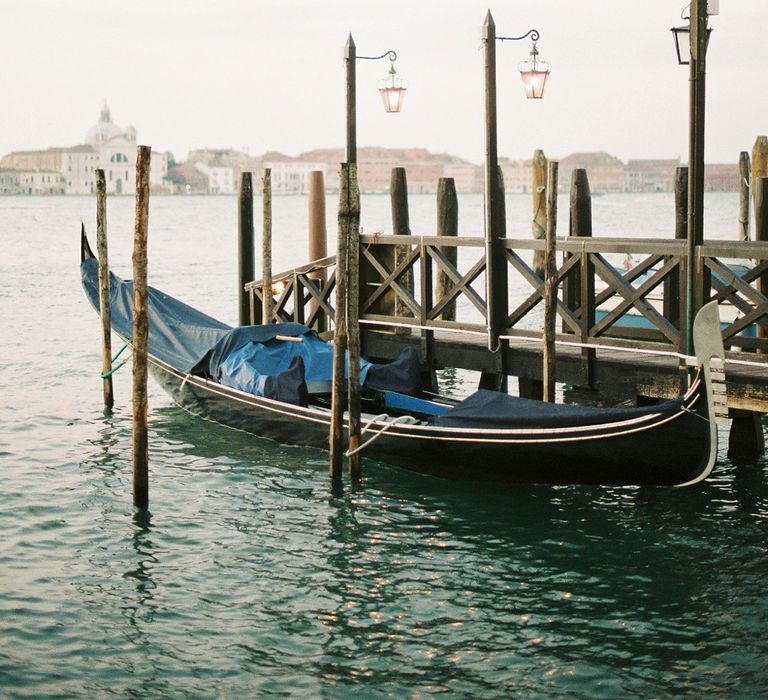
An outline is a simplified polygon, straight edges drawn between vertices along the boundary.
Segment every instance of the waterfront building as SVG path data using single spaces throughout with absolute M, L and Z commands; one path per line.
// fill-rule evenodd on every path
M 235 192 L 234 175 L 233 167 L 218 165 L 208 165 L 205 163 L 198 161 L 194 163 L 194 168 L 206 177 L 206 192 L 210 194 L 232 194 Z
M 655 159 L 643 159 L 629 160 L 626 167 L 625 192 L 674 192 L 676 171 L 680 164 L 680 158 L 663 160 Z
M 20 194 L 19 173 L 17 170 L 6 168 L 0 168 L 0 195 L 11 195 Z
M 625 166 L 621 160 L 605 152 L 596 152 L 594 153 L 578 153 L 572 154 L 560 160 L 558 190 L 562 192 L 570 192 L 571 176 L 574 169 L 586 169 L 591 191 L 596 192 L 625 192 Z
M 132 125 L 123 130 L 112 121 L 109 107 L 105 101 L 101 111 L 99 121 L 89 129 L 86 135 L 86 143 L 99 153 L 99 167 L 104 169 L 108 194 L 135 194 L 135 167 L 137 144 L 137 131 Z M 154 189 L 162 189 L 167 185 L 168 165 L 167 154 L 153 149 L 151 153 L 150 170 L 150 186 Z

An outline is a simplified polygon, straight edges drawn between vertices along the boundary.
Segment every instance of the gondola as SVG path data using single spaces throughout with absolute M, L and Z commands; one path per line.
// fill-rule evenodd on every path
M 693 330 L 700 366 L 685 395 L 655 405 L 629 408 L 601 408 L 549 403 L 515 397 L 499 392 L 479 390 L 461 401 L 418 391 L 418 359 L 407 351 L 391 364 L 361 363 L 363 458 L 446 478 L 522 483 L 633 485 L 691 485 L 708 477 L 716 461 L 717 441 L 710 365 L 723 357 L 716 304 L 709 304 L 700 311 Z M 179 406 L 190 413 L 280 443 L 328 448 L 330 416 L 328 358 L 332 348 L 313 331 L 297 323 L 233 328 L 151 287 L 149 291 L 149 364 L 151 374 Z M 133 284 L 110 273 L 112 330 L 129 344 L 132 336 Z M 87 299 L 98 310 L 98 264 L 83 231 L 81 243 L 81 276 Z

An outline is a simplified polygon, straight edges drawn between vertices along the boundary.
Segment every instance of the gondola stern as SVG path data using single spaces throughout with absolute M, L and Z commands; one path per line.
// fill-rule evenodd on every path
M 718 302 L 714 301 L 703 306 L 699 311 L 694 321 L 693 332 L 694 347 L 697 361 L 703 376 L 704 395 L 698 411 L 702 418 L 709 422 L 709 445 L 699 473 L 692 478 L 675 486 L 682 487 L 693 485 L 702 481 L 711 474 L 717 459 L 718 441 L 717 421 L 727 418 L 727 403 L 724 368 L 725 355 L 720 323 Z

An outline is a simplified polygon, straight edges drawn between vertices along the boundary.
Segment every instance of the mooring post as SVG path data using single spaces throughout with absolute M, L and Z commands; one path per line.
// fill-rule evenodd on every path
M 532 183 L 531 181 L 533 210 L 532 223 L 532 235 L 534 239 L 545 240 L 547 230 L 547 160 L 543 150 L 537 149 L 534 153 L 532 161 Z M 545 391 L 543 380 L 537 378 L 519 376 L 518 381 L 518 392 L 520 397 L 540 400 Z M 545 279 L 546 269 L 546 250 L 534 250 L 532 264 L 533 270 L 541 279 Z
M 308 234 L 308 263 L 325 258 L 327 254 L 327 236 L 324 173 L 320 171 L 312 171 L 309 175 L 308 200 L 308 213 L 309 217 Z M 310 319 L 317 315 L 315 321 L 312 325 L 317 332 L 323 332 L 328 329 L 324 312 L 318 313 L 318 302 L 313 299 L 310 303 Z M 321 290 L 325 287 L 327 277 L 326 270 L 322 269 L 309 274 L 310 279 L 316 280 Z
M 151 150 L 150 146 L 138 146 L 136 166 L 136 191 L 133 260 L 134 311 L 133 316 L 133 389 L 132 406 L 133 428 L 133 494 L 134 504 L 138 509 L 148 509 L 148 467 L 147 382 L 148 318 L 147 251 L 149 208 L 149 179 Z
M 672 324 L 678 324 L 683 315 L 681 304 L 685 297 L 684 277 L 679 268 L 672 271 L 663 284 L 663 314 Z M 687 240 L 688 200 L 688 167 L 676 167 L 674 188 L 675 208 L 675 240 L 682 241 Z M 684 334 L 680 333 L 680 341 L 679 352 L 685 353 L 685 339 Z
M 768 136 L 762 135 L 757 137 L 753 145 L 752 154 L 751 182 L 755 212 L 757 216 L 757 206 L 756 183 L 757 179 L 764 176 L 768 176 Z
M 728 457 L 735 461 L 752 461 L 761 455 L 765 449 L 765 445 L 761 414 L 744 410 L 731 411 L 731 425 L 729 435 Z M 755 208 L 754 240 L 760 242 L 768 242 L 768 176 L 756 176 L 753 168 L 752 190 Z M 756 287 L 760 294 L 765 295 L 768 291 L 768 273 L 758 278 Z M 761 325 L 757 323 L 757 337 L 763 338 L 767 335 Z M 763 354 L 759 349 L 758 353 Z
M 262 230 L 262 324 L 272 323 L 273 305 L 272 272 L 272 203 L 271 168 L 265 168 L 263 173 L 262 184 L 263 225 Z
M 253 317 L 251 299 L 255 297 L 255 293 L 245 291 L 245 284 L 254 281 L 255 274 L 254 253 L 254 231 L 252 174 L 244 171 L 241 175 L 238 202 L 238 293 L 237 297 L 239 302 L 239 325 L 243 326 L 259 322 Z
M 587 253 L 583 252 L 579 270 L 578 287 L 572 281 L 569 291 L 570 308 L 580 309 L 581 342 L 586 344 L 589 339 L 589 332 L 595 322 L 595 281 L 594 264 Z M 570 200 L 569 235 L 577 237 L 592 237 L 592 213 L 590 188 L 586 169 L 575 169 L 572 173 Z M 593 369 L 595 353 L 592 348 L 582 347 L 581 353 L 582 387 L 593 389 Z
M 506 358 L 509 342 L 500 338 L 506 325 L 508 314 L 508 277 L 507 264 L 502 241 L 506 236 L 506 195 L 504 178 L 502 168 L 497 165 L 494 183 L 495 192 L 493 197 L 494 221 L 492 228 L 494 234 L 490 241 L 486 235 L 486 261 L 487 321 L 489 344 L 488 349 L 492 351 L 496 367 L 492 370 L 481 371 L 479 388 L 503 392 L 508 389 Z
M 532 201 L 533 205 L 532 234 L 534 239 L 545 239 L 547 230 L 547 193 L 546 189 L 547 177 L 547 160 L 543 150 L 537 149 L 534 153 L 532 161 Z M 546 251 L 535 250 L 533 254 L 533 271 L 543 279 L 546 271 Z
M 555 338 L 556 330 L 558 280 L 556 258 L 557 204 L 557 189 L 559 162 L 550 160 L 547 171 L 546 236 L 544 297 L 544 335 L 543 358 L 543 390 L 542 397 L 544 401 L 555 402 L 555 380 L 556 358 Z
M 749 240 L 750 214 L 750 180 L 751 160 L 748 152 L 742 151 L 739 158 L 739 205 L 738 228 L 738 240 L 745 241 Z
M 393 235 L 410 235 L 409 213 L 406 170 L 400 166 L 391 170 L 390 189 Z M 414 290 L 413 270 L 409 270 L 399 278 L 399 284 L 412 294 Z M 394 313 L 395 317 L 413 316 L 406 304 L 395 296 Z M 395 246 L 394 259 L 394 265 L 399 266 L 408 254 L 409 246 Z M 406 328 L 401 328 L 397 331 L 404 334 L 411 332 Z
M 336 280 L 336 304 L 334 321 L 331 414 L 329 441 L 329 471 L 332 479 L 340 478 L 343 458 L 343 430 L 345 357 L 347 349 L 347 327 L 349 224 L 350 215 L 349 178 L 349 163 L 342 163 L 340 168 L 336 266 L 335 274 Z
M 437 195 L 437 236 L 458 237 L 458 202 L 454 178 L 440 178 L 438 182 Z M 436 279 L 436 301 L 438 305 L 444 297 L 448 295 L 454 286 L 452 281 L 446 272 L 439 270 Z M 456 246 L 440 246 L 439 251 L 453 267 L 457 266 L 458 255 Z M 455 321 L 456 304 L 455 299 L 446 304 L 441 312 L 441 320 Z
M 357 163 L 350 163 L 348 175 L 349 181 L 348 194 L 349 202 L 348 206 L 347 245 L 348 291 L 347 310 L 348 322 L 347 326 L 348 338 L 348 395 L 349 429 L 348 446 L 350 475 L 354 478 L 359 477 L 361 472 L 361 456 L 359 452 L 361 430 L 360 421 L 360 364 L 361 348 L 359 318 L 359 266 L 360 196 L 357 178 Z
M 97 240 L 99 296 L 100 313 L 102 329 L 102 373 L 104 406 L 110 410 L 114 404 L 112 369 L 111 324 L 111 300 L 109 274 L 106 209 L 106 181 L 103 168 L 95 170 L 96 178 L 97 206 Z

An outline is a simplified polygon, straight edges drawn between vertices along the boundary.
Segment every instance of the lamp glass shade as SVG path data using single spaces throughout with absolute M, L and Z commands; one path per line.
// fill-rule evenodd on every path
M 405 87 L 388 86 L 379 89 L 386 113 L 396 113 L 401 111 L 405 95 L 406 89 Z
M 548 70 L 533 69 L 535 70 L 521 70 L 520 72 L 524 87 L 527 99 L 542 99 L 546 83 L 550 71 Z
M 678 61 L 679 65 L 688 65 L 690 62 L 690 30 L 689 26 L 682 26 L 678 27 L 674 27 L 670 30 L 673 34 Z

